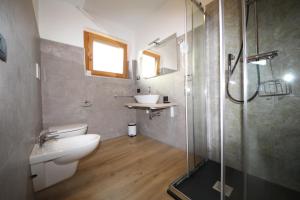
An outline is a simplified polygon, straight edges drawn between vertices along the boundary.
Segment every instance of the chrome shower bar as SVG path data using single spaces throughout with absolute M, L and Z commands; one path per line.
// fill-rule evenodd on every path
M 272 51 L 268 52 L 255 55 L 247 57 L 247 62 L 249 63 L 254 61 L 263 60 L 269 60 L 274 58 L 274 57 L 278 56 L 278 52 L 280 51 L 277 50 Z

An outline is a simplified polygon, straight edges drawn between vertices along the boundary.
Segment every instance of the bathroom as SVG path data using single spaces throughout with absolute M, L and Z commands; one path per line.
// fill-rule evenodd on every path
M 0 200 L 81 199 L 146 200 L 150 199 L 259 200 L 289 200 L 300 199 L 300 66 L 300 28 L 300 1 L 294 0 L 81 0 L 0 0 L 0 159 Z

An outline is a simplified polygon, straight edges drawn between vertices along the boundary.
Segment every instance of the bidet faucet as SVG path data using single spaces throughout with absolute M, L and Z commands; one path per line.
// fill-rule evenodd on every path
M 57 132 L 58 131 L 54 131 L 44 130 L 45 131 L 41 131 L 43 132 L 39 135 L 38 140 L 39 147 L 42 147 L 45 142 L 49 140 L 55 139 L 59 139 L 58 138 L 59 135 L 57 134 L 53 134 Z

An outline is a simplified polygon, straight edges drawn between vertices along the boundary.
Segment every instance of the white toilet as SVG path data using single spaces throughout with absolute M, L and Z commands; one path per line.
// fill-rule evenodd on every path
M 50 134 L 57 134 L 60 136 L 55 138 L 57 139 L 47 141 L 40 148 L 39 144 L 35 144 L 35 145 L 30 156 L 30 160 L 31 172 L 33 180 L 34 191 L 39 191 L 57 183 L 70 177 L 74 175 L 77 169 L 78 164 L 78 160 L 86 156 L 95 150 L 98 145 L 100 141 L 100 135 L 96 134 L 85 134 L 87 130 L 87 125 L 81 124 L 72 124 L 74 125 L 69 125 L 49 128 Z

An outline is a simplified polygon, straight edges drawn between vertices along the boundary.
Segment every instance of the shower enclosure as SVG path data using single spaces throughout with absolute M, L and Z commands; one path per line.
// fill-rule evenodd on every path
M 169 192 L 173 197 L 180 199 L 192 199 L 273 200 L 287 200 L 300 199 L 300 28 L 300 0 L 215 0 L 205 5 L 200 5 L 202 1 L 186 0 L 186 45 L 181 49 L 185 56 L 186 119 L 187 155 L 187 173 L 174 182 L 170 187 Z

